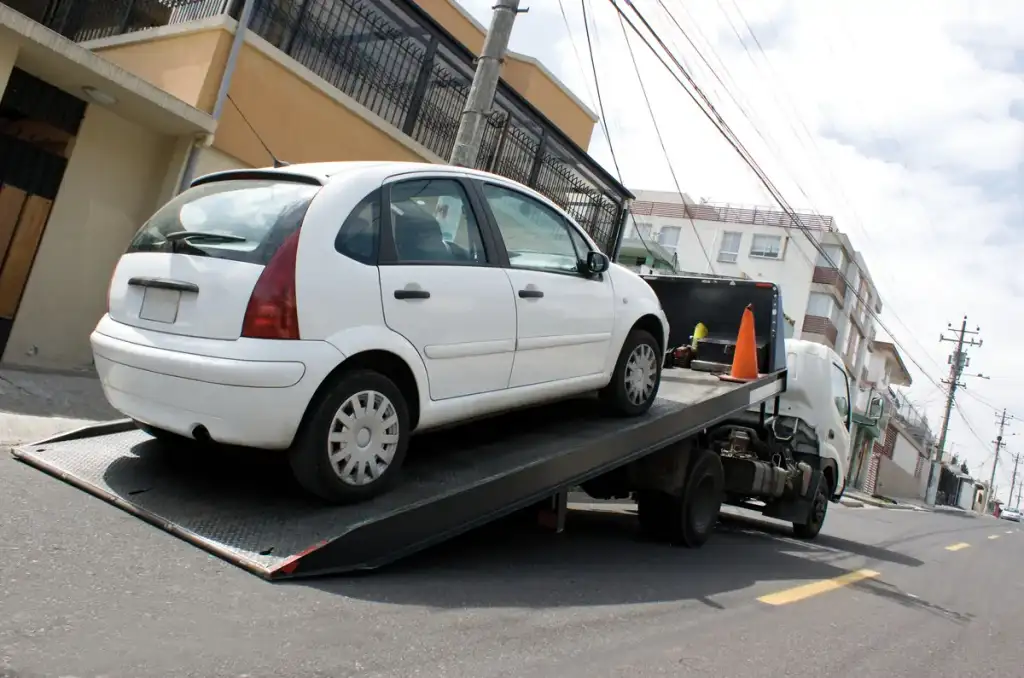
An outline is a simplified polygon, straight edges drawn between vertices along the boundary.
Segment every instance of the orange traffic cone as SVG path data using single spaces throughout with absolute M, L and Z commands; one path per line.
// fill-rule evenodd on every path
M 757 353 L 756 338 L 752 305 L 748 305 L 744 310 L 739 330 L 735 352 L 730 374 L 726 375 L 719 375 L 719 379 L 737 382 L 745 382 L 754 380 L 758 378 Z

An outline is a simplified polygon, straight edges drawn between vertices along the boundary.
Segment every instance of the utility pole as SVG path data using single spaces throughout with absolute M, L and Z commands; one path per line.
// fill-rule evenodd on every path
M 1013 419 L 1012 415 L 1008 415 L 1005 407 L 999 419 L 999 432 L 995 441 L 994 440 L 995 447 L 993 464 L 993 468 L 989 484 L 990 490 L 988 503 L 993 502 L 995 497 L 994 488 L 994 481 L 999 460 L 999 452 L 1005 447 L 1004 436 L 1005 427 L 1008 421 Z M 1012 495 L 1012 485 L 1011 487 L 1011 497 Z
M 933 483 L 937 483 L 938 479 L 937 468 L 941 466 L 951 413 L 955 400 L 955 392 L 958 387 L 966 387 L 960 381 L 964 368 L 969 365 L 969 359 L 966 354 L 965 347 L 980 347 L 984 341 L 965 337 L 980 334 L 980 327 L 973 331 L 967 331 L 967 316 L 965 315 L 959 330 L 953 330 L 954 338 L 947 337 L 944 331 L 940 336 L 940 342 L 951 342 L 957 344 L 949 358 L 950 369 L 948 378 L 940 382 L 948 386 L 948 391 L 939 439 L 936 446 L 933 460 L 929 467 L 929 474 L 925 502 L 935 504 L 935 497 L 937 493 L 932 492 Z M 950 322 L 947 326 L 947 331 L 953 329 Z
M 495 0 L 491 22 L 476 67 L 473 80 L 468 94 L 449 162 L 453 165 L 471 168 L 475 166 L 483 136 L 485 123 L 492 106 L 500 75 L 500 71 L 507 49 L 516 15 L 529 10 L 519 10 L 519 0 Z
M 1017 487 L 1017 482 L 1016 484 L 1018 468 L 1020 457 L 1020 453 L 1018 453 L 1014 455 L 1013 454 L 1014 466 L 1011 482 L 1011 486 L 1008 498 L 1007 505 L 1012 504 L 1014 491 Z

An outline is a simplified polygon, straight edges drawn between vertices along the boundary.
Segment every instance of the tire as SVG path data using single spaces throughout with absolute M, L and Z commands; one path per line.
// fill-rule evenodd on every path
M 724 498 L 724 471 L 720 460 L 716 454 L 708 451 L 696 452 L 681 493 L 677 496 L 657 491 L 646 491 L 638 494 L 638 515 L 642 534 L 647 538 L 670 542 L 674 545 L 695 548 L 703 546 L 714 532 Z
M 662 373 L 663 357 L 659 357 L 660 348 L 658 343 L 650 333 L 641 329 L 634 329 L 628 335 L 622 347 L 610 382 L 601 393 L 602 399 L 612 413 L 618 416 L 633 417 L 640 416 L 648 411 L 656 398 Z M 637 376 L 636 368 L 642 370 Z
M 796 538 L 809 541 L 815 539 L 822 529 L 827 514 L 829 489 L 827 480 L 822 475 L 809 512 L 808 522 L 804 524 L 793 523 L 793 533 Z
M 343 374 L 317 399 L 302 426 L 288 455 L 293 474 L 300 486 L 309 493 L 332 504 L 346 504 L 364 501 L 384 493 L 396 482 L 405 457 L 411 432 L 408 405 L 401 391 L 391 379 L 375 371 L 361 369 Z M 357 403 L 363 406 L 373 403 L 377 413 L 364 415 L 361 427 L 347 427 L 337 417 L 344 410 L 357 422 L 360 418 L 352 414 Z M 352 455 L 341 456 L 332 462 L 331 453 L 341 451 L 339 443 L 346 439 Z M 331 433 L 338 433 L 341 440 L 331 440 Z M 383 416 L 385 424 L 378 423 L 379 416 Z M 360 446 L 360 439 L 366 439 L 365 445 Z
M 674 544 L 691 548 L 699 548 L 705 544 L 714 532 L 723 502 L 725 481 L 723 464 L 717 454 L 707 450 L 694 451 L 694 457 L 687 475 L 680 501 L 680 510 L 676 512 L 670 538 Z

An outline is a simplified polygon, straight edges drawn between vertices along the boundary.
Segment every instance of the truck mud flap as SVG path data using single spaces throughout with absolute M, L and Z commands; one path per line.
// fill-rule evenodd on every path
M 812 474 L 806 497 L 797 497 L 769 503 L 762 512 L 763 516 L 793 523 L 804 524 L 810 515 L 812 504 L 820 483 L 826 482 L 823 474 L 819 471 L 815 470 Z
M 692 389 L 692 401 L 659 399 L 648 414 L 632 420 L 604 417 L 592 401 L 575 401 L 519 412 L 417 437 L 412 441 L 403 477 L 392 491 L 367 503 L 333 508 L 313 502 L 294 485 L 282 453 L 162 444 L 123 421 L 101 425 L 93 437 L 86 429 L 13 449 L 14 457 L 259 576 L 271 580 L 374 569 L 483 524 L 545 500 L 559 492 L 673 443 L 784 389 L 784 372 L 742 385 L 727 385 L 715 379 L 715 389 Z

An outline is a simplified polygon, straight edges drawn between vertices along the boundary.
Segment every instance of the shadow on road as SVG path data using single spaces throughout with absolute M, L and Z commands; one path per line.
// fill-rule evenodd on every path
M 838 576 L 848 570 L 815 558 L 815 553 L 841 552 L 908 566 L 919 566 L 922 561 L 894 552 L 832 537 L 811 544 L 774 537 L 773 532 L 790 537 L 786 529 L 738 515 L 725 515 L 717 535 L 701 550 L 690 550 L 641 540 L 634 515 L 601 511 L 571 511 L 565 534 L 557 535 L 538 531 L 511 520 L 501 521 L 369 575 L 291 583 L 353 598 L 395 604 L 448 608 L 471 607 L 511 607 L 542 608 L 633 604 L 690 600 L 721 608 L 716 596 L 767 582 L 785 582 L 788 586 Z

